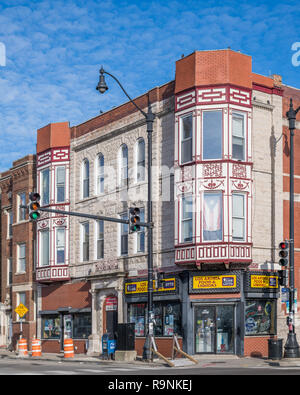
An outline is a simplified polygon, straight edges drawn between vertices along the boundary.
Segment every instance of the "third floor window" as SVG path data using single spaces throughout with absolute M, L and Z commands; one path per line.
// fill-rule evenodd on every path
M 219 111 L 203 111 L 203 122 L 202 126 L 203 136 L 203 160 L 218 159 L 222 159 L 222 142 L 223 126 L 222 111 L 218 110 Z

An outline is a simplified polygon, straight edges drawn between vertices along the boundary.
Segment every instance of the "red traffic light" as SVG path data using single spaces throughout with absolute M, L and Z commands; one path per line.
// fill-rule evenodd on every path
M 40 199 L 40 195 L 36 192 L 33 192 L 29 193 L 29 199 L 32 201 L 39 201 Z
M 282 242 L 279 244 L 279 248 L 283 250 L 286 250 L 289 246 L 288 242 Z

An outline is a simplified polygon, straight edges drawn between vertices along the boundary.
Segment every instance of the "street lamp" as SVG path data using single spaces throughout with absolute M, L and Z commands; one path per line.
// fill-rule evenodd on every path
M 96 88 L 101 94 L 105 93 L 109 87 L 106 84 L 104 74 L 106 74 L 113 78 L 118 84 L 130 101 L 146 119 L 148 144 L 148 200 L 147 207 L 148 215 L 147 219 L 148 227 L 148 256 L 147 260 L 148 274 L 148 290 L 147 294 L 148 298 L 148 329 L 143 352 L 143 359 L 150 360 L 152 356 L 151 347 L 151 336 L 153 336 L 154 315 L 153 308 L 153 243 L 152 228 L 153 228 L 152 215 L 152 141 L 153 123 L 156 115 L 152 113 L 150 102 L 148 99 L 148 112 L 146 113 L 132 100 L 116 77 L 104 70 L 101 65 L 99 82 Z
M 286 343 L 284 347 L 285 348 L 284 357 L 289 358 L 297 358 L 300 356 L 299 351 L 299 346 L 297 342 L 295 330 L 295 323 L 294 300 L 295 295 L 294 282 L 294 133 L 296 117 L 297 113 L 300 109 L 300 105 L 295 111 L 293 108 L 292 98 L 291 97 L 289 110 L 286 114 L 289 122 L 290 138 L 290 209 L 289 213 L 290 225 L 289 231 L 290 245 L 289 286 L 289 315 L 288 319 L 289 329 L 288 335 Z

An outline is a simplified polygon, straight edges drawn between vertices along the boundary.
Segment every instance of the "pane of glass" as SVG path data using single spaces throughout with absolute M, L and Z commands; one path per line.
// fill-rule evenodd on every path
M 59 339 L 60 337 L 61 328 L 60 323 L 60 317 L 55 315 L 51 315 L 53 316 L 43 316 L 42 319 L 42 338 L 45 339 Z
M 145 336 L 145 317 L 146 305 L 145 303 L 141 303 L 139 304 L 130 304 L 128 308 L 129 312 L 129 322 L 135 324 L 135 336 Z
M 65 229 L 57 229 L 57 242 L 56 240 L 57 246 L 56 244 L 57 252 L 57 264 L 61 264 L 65 263 Z
M 255 300 L 254 299 L 246 301 L 245 312 L 245 335 L 254 335 L 271 334 L 275 334 L 275 317 L 276 301 L 270 300 Z
M 244 195 L 233 194 L 232 196 L 233 200 L 233 216 L 236 217 L 244 217 Z
M 157 336 L 162 336 L 163 334 L 163 316 L 162 307 L 161 303 L 154 303 L 154 317 L 155 321 L 154 330 L 154 335 Z
M 244 239 L 244 219 L 237 218 L 233 218 L 233 229 L 232 233 L 233 239 L 237 239 L 242 240 Z
M 41 266 L 48 266 L 49 264 L 49 230 L 47 230 L 41 232 L 41 245 L 42 249 L 41 254 Z
M 193 200 L 192 196 L 184 196 L 182 200 L 182 219 L 191 219 L 193 216 Z
M 222 111 L 204 111 L 203 114 L 203 159 L 222 159 Z
M 193 119 L 192 115 L 190 115 L 181 118 L 182 126 L 182 140 L 190 138 L 192 138 L 192 119 Z
M 87 339 L 88 337 L 91 333 L 91 314 L 89 313 L 82 313 L 80 314 L 74 314 L 73 319 L 73 334 L 74 338 L 81 339 Z
M 206 306 L 204 307 L 195 307 L 195 333 L 196 337 L 195 342 L 195 349 L 196 353 L 210 353 L 215 352 L 215 325 L 214 308 Z
M 193 231 L 193 225 L 192 220 L 185 220 L 183 223 L 183 241 L 185 242 L 192 241 Z
M 57 183 L 60 184 L 64 184 L 65 182 L 65 167 L 63 166 L 59 166 L 61 167 L 57 167 Z
M 233 136 L 242 137 L 244 137 L 244 117 L 241 115 L 237 114 L 233 114 L 232 123 L 232 132 Z
M 220 353 L 226 353 L 224 352 L 233 353 L 234 351 L 234 336 L 233 332 L 234 324 L 234 316 L 233 314 L 234 310 L 233 306 L 220 305 L 216 307 L 217 311 L 217 352 Z
M 242 139 L 237 137 L 233 137 L 232 153 L 233 159 L 242 160 L 244 160 L 244 139 Z
M 203 237 L 204 241 L 215 240 L 222 240 L 223 236 L 222 221 L 223 216 L 222 193 L 204 193 L 204 199 L 203 222 Z
M 184 140 L 182 143 L 182 148 L 181 146 L 182 152 L 182 163 L 184 163 L 192 161 L 192 139 L 187 139 L 189 140 Z

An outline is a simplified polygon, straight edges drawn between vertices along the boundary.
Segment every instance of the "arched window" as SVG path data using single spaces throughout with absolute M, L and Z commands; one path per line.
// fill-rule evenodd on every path
M 124 144 L 121 146 L 120 153 L 119 168 L 119 172 L 120 178 L 119 177 L 120 183 L 120 187 L 124 187 L 128 185 L 128 149 L 126 144 Z
M 82 166 L 82 197 L 85 198 L 89 197 L 89 163 L 88 159 L 84 159 Z
M 145 142 L 143 138 L 139 138 L 137 142 L 136 157 L 136 180 L 137 182 L 144 181 L 145 179 Z
M 101 153 L 100 153 L 97 158 L 97 164 L 96 162 L 97 170 L 96 168 L 97 180 L 96 184 L 97 186 L 97 194 L 105 193 L 104 192 L 104 155 Z

